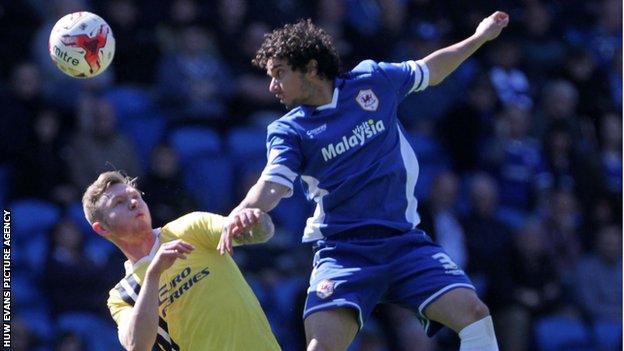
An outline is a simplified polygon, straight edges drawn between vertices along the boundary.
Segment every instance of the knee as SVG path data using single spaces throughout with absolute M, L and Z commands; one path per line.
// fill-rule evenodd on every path
M 328 345 L 325 345 L 321 343 L 318 339 L 314 338 L 310 340 L 307 346 L 306 351 L 330 351 L 334 350 Z
M 479 298 L 475 297 L 471 302 L 470 304 L 469 313 L 470 319 L 474 322 L 482 319 L 490 315 L 490 313 L 489 309 Z

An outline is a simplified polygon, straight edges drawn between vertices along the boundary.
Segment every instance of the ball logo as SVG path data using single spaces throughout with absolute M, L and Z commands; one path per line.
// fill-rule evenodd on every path
M 332 295 L 334 291 L 334 287 L 335 283 L 331 280 L 325 279 L 318 283 L 316 289 L 316 293 L 319 298 L 324 299 Z
M 356 98 L 356 100 L 363 110 L 367 111 L 376 111 L 380 102 L 374 92 L 370 89 L 365 90 L 360 90 Z
M 84 57 L 90 68 L 90 73 L 96 73 L 100 68 L 99 52 L 106 44 L 108 34 L 110 29 L 107 25 L 102 24 L 96 34 L 92 37 L 87 36 L 86 34 L 74 35 L 75 36 L 66 35 L 61 38 L 62 43 L 68 46 L 78 47 L 85 50 Z

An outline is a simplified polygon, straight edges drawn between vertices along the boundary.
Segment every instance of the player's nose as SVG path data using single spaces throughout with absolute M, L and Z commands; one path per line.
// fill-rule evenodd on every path
M 279 90 L 279 85 L 277 82 L 274 78 L 272 78 L 269 85 L 269 91 L 274 94 L 278 92 Z

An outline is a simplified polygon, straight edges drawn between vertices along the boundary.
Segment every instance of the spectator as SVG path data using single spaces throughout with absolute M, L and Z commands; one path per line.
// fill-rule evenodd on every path
M 154 223 L 159 224 L 164 224 L 184 214 L 188 213 L 197 208 L 192 199 L 186 192 L 183 184 L 181 171 L 178 158 L 174 150 L 169 145 L 160 145 L 153 151 L 151 165 L 146 177 L 144 189 L 149 189 L 145 196 L 146 201 L 150 203 L 151 212 Z
M 78 194 L 76 189 L 71 185 L 66 162 L 66 141 L 61 133 L 61 121 L 58 111 L 51 109 L 46 109 L 38 113 L 34 122 L 34 140 L 30 142 L 31 148 L 28 153 L 21 156 L 21 160 L 17 164 L 17 174 L 14 180 L 14 197 L 41 197 L 51 201 L 63 204 L 67 204 L 77 199 Z M 45 177 L 40 176 L 45 173 Z
M 465 100 L 455 106 L 437 124 L 437 133 L 445 145 L 447 150 L 451 156 L 454 170 L 460 174 L 477 169 L 479 156 L 483 141 L 492 136 L 494 131 L 495 114 L 497 103 L 497 98 L 487 77 L 479 76 L 473 86 L 467 93 Z
M 116 46 L 114 62 L 117 84 L 134 84 L 146 87 L 153 82 L 153 73 L 155 70 L 157 60 L 160 55 L 155 36 L 150 35 L 151 28 L 145 28 L 141 20 L 141 15 L 139 5 L 136 1 L 126 0 L 114 0 L 107 3 L 104 10 L 105 18 L 113 30 L 114 36 L 116 40 Z
M 622 320 L 622 229 L 616 225 L 609 225 L 600 229 L 595 239 L 595 246 L 587 256 L 582 259 L 576 267 L 575 288 L 578 294 L 578 301 L 583 311 L 594 321 L 609 321 L 621 324 Z
M 157 83 L 162 106 L 177 121 L 191 120 L 215 124 L 221 123 L 227 118 L 224 100 L 230 95 L 232 88 L 227 65 L 222 60 L 211 35 L 200 26 L 192 25 L 181 29 L 176 37 L 178 45 L 175 51 L 167 54 L 162 58 L 158 66 Z
M 546 225 L 546 235 L 548 239 L 549 249 L 555 259 L 554 266 L 558 273 L 566 284 L 570 283 L 571 273 L 577 264 L 580 258 L 582 250 L 581 240 L 579 231 L 581 220 L 577 199 L 570 191 L 559 190 L 552 193 L 548 201 L 549 205 L 545 223 Z
M 520 67 L 521 51 L 516 43 L 509 41 L 501 41 L 491 48 L 490 54 L 493 62 L 493 66 L 489 72 L 489 76 L 493 86 L 500 100 L 503 104 L 512 104 L 526 108 L 531 108 L 533 105 L 533 101 L 530 95 L 531 86 L 528 78 L 526 74 Z
M 547 3 L 536 1 L 526 3 L 522 19 L 526 30 L 521 37 L 520 44 L 526 62 L 533 79 L 539 83 L 539 78 L 553 71 L 566 58 L 566 48 L 564 43 L 560 39 L 561 35 L 558 30 L 554 25 L 552 16 L 552 10 Z
M 500 188 L 500 203 L 507 212 L 516 219 L 508 218 L 513 222 L 522 221 L 522 217 L 526 215 L 534 206 L 538 190 L 538 178 L 544 169 L 542 153 L 539 142 L 528 135 L 530 118 L 530 110 L 514 105 L 507 105 L 503 111 L 497 123 L 496 136 L 486 144 L 482 152 L 485 158 L 484 162 L 487 168 L 492 170 L 496 174 Z
M 51 313 L 56 316 L 71 312 L 88 312 L 105 316 L 107 311 L 103 308 L 103 303 L 106 299 L 106 288 L 111 282 L 113 272 L 106 272 L 102 267 L 95 264 L 86 254 L 84 250 L 84 237 L 72 219 L 65 217 L 59 222 L 52 231 L 49 255 L 46 261 L 43 286 L 51 303 Z M 115 271 L 120 277 L 123 272 Z
M 116 116 L 113 108 L 109 101 L 101 97 L 86 97 L 82 98 L 79 102 L 79 116 L 81 123 L 80 131 L 71 139 L 68 160 L 73 184 L 79 188 L 84 188 L 90 184 L 90 180 L 102 172 L 111 168 L 120 169 L 132 174 L 142 175 L 136 149 L 126 136 L 120 134 L 116 129 Z
M 40 71 L 36 66 L 28 62 L 23 62 L 16 65 L 12 73 L 10 83 L 9 89 L 1 92 L 0 101 L 3 107 L 0 113 L 0 148 L 2 152 L 0 156 L 0 164 L 18 161 L 22 154 L 27 150 L 28 142 L 32 132 L 31 127 L 36 115 L 42 107 L 43 103 Z
M 58 338 L 55 345 L 54 351 L 81 351 L 85 349 L 85 344 L 81 337 L 77 333 L 69 331 L 65 331 Z
M 497 218 L 499 190 L 495 180 L 488 175 L 480 173 L 472 177 L 469 185 L 470 197 L 470 210 L 462 221 L 465 232 L 469 258 L 467 270 L 479 292 L 495 315 L 498 308 L 505 305 L 507 292 L 505 292 L 503 282 L 497 279 L 510 275 L 507 270 L 511 247 L 511 238 L 507 227 Z
M 528 218 L 514 238 L 509 270 L 511 283 L 507 288 L 511 292 L 507 306 L 503 307 L 497 319 L 500 326 L 499 330 L 501 345 L 501 349 L 512 351 L 526 351 L 530 349 L 531 331 L 534 320 L 539 316 L 556 311 L 562 302 L 563 287 L 556 270 L 552 254 L 548 249 L 548 240 L 545 235 L 543 223 L 538 218 Z
M 419 213 L 421 217 L 421 222 L 419 226 L 439 244 L 443 247 L 456 264 L 461 267 L 465 267 L 468 260 L 468 254 L 465 239 L 464 229 L 462 227 L 460 219 L 455 210 L 457 199 L 459 183 L 456 175 L 450 172 L 444 172 L 437 176 L 433 183 L 433 189 L 428 201 L 419 207 Z

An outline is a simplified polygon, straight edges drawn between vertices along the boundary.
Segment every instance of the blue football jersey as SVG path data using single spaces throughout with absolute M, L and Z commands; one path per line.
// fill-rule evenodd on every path
M 335 79 L 333 97 L 329 104 L 321 106 L 298 106 L 268 126 L 267 142 L 268 162 L 260 178 L 282 184 L 292 189 L 297 177 L 302 181 L 308 199 L 316 203 L 316 208 L 312 217 L 307 220 L 302 241 L 307 242 L 324 238 L 353 228 L 370 225 L 380 225 L 399 230 L 406 231 L 413 229 L 420 221 L 417 211 L 417 200 L 414 193 L 419 170 L 416 156 L 397 117 L 397 106 L 408 93 L 424 90 L 428 85 L 428 69 L 423 61 L 408 61 L 400 63 L 388 63 L 366 60 L 357 65 L 353 70 Z

